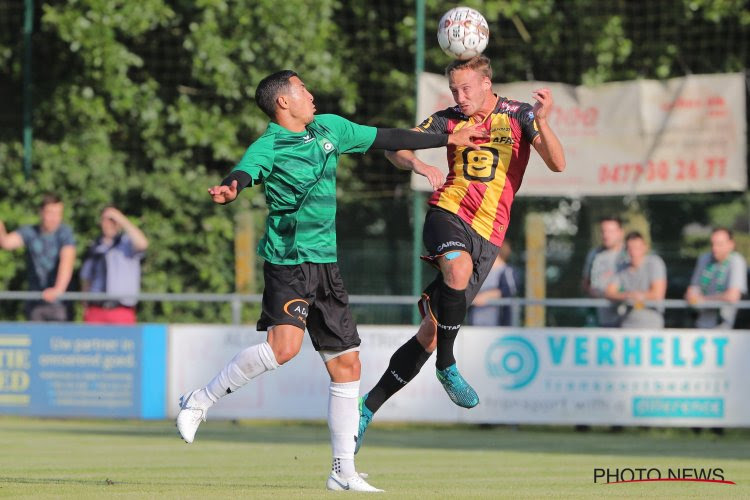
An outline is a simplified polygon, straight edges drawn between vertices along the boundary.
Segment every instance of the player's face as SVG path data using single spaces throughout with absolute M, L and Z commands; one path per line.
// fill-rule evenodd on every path
M 489 78 L 474 70 L 466 68 L 452 71 L 449 77 L 449 86 L 454 100 L 464 115 L 471 116 L 481 109 L 484 104 L 487 97 L 491 92 L 491 82 Z
M 613 249 L 618 247 L 622 244 L 623 238 L 623 231 L 620 225 L 614 221 L 602 221 L 600 224 L 600 228 L 602 244 L 606 249 Z
M 711 235 L 711 249 L 713 257 L 720 262 L 728 258 L 735 247 L 734 242 L 725 231 L 717 231 Z
M 40 213 L 42 231 L 48 232 L 52 232 L 58 229 L 58 228 L 62 222 L 64 208 L 62 203 L 49 203 L 42 207 Z
M 287 96 L 290 105 L 289 109 L 293 117 L 300 120 L 305 124 L 312 123 L 315 111 L 314 98 L 300 78 L 295 76 L 290 78 L 289 83 L 289 90 Z

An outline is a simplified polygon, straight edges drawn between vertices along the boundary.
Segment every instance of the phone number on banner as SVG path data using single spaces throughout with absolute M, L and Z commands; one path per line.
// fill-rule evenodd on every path
M 679 159 L 670 161 L 663 160 L 640 163 L 603 164 L 599 166 L 598 178 L 599 184 L 625 184 L 639 181 L 654 182 L 662 182 L 722 179 L 726 176 L 727 164 L 727 157 L 709 157 L 701 160 L 692 159 L 688 160 Z

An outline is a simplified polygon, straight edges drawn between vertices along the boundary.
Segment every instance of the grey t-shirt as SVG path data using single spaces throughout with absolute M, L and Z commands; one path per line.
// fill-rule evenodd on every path
M 591 297 L 603 297 L 607 287 L 615 276 L 616 272 L 627 264 L 628 260 L 627 254 L 621 249 L 610 250 L 599 247 L 592 250 L 588 253 L 584 267 L 583 276 L 590 284 Z M 597 308 L 597 317 L 598 325 L 602 327 L 611 327 L 619 325 L 619 316 L 615 306 L 605 307 Z
M 132 241 L 127 234 L 121 234 L 110 245 L 103 243 L 100 239 L 91 246 L 83 263 L 80 273 L 81 278 L 90 282 L 90 292 L 104 292 L 114 294 L 131 294 L 136 295 L 140 292 L 141 262 L 145 255 L 143 251 L 136 251 L 133 246 Z M 122 305 L 133 306 L 138 302 L 134 299 L 123 298 L 118 300 Z
M 23 225 L 16 230 L 22 238 L 26 249 L 29 290 L 34 291 L 40 291 L 54 286 L 57 276 L 60 252 L 62 247 L 76 244 L 72 229 L 67 224 L 62 224 L 52 233 L 43 233 L 39 225 Z
M 658 255 L 648 254 L 639 268 L 627 266 L 618 271 L 613 279 L 620 292 L 631 292 L 635 291 L 646 292 L 651 288 L 653 282 L 659 280 L 666 280 L 666 267 L 663 260 Z M 620 326 L 628 328 L 660 328 L 664 327 L 663 308 L 649 306 L 647 307 L 625 307 L 624 314 L 621 314 L 621 321 Z
M 712 295 L 722 293 L 732 288 L 738 289 L 742 295 L 747 293 L 747 265 L 745 259 L 738 252 L 733 252 L 722 262 L 715 261 L 711 251 L 699 256 L 689 285 L 698 287 L 703 295 Z M 737 312 L 736 307 L 729 304 L 719 309 L 701 309 L 695 325 L 698 328 L 732 328 Z

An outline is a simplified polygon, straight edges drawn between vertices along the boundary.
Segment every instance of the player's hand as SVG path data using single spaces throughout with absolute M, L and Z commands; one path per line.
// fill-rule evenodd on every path
M 211 196 L 214 202 L 220 204 L 226 204 L 236 199 L 238 192 L 237 187 L 238 183 L 237 180 L 233 180 L 230 186 L 223 185 L 215 186 L 208 188 L 208 192 Z
M 436 167 L 420 162 L 419 162 L 412 167 L 414 172 L 427 178 L 434 191 L 435 190 L 439 189 L 445 181 L 445 176 L 443 172 Z
M 532 97 L 537 101 L 532 108 L 536 119 L 546 120 L 549 112 L 553 106 L 553 100 L 550 89 L 546 88 L 542 88 L 532 92 Z
M 448 144 L 460 147 L 467 147 L 476 150 L 480 149 L 480 144 L 485 143 L 489 141 L 490 135 L 486 129 L 484 123 L 479 123 L 474 125 L 465 127 L 449 135 Z M 475 145 L 475 140 L 479 143 Z

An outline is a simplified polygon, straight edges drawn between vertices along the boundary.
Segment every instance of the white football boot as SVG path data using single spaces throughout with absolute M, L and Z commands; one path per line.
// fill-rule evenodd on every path
M 181 410 L 178 414 L 176 421 L 176 426 L 180 435 L 187 444 L 192 443 L 194 439 L 197 430 L 202 421 L 206 421 L 206 413 L 207 409 L 197 406 L 192 397 L 195 391 L 181 395 L 179 402 Z
M 367 483 L 359 473 L 349 478 L 345 479 L 335 472 L 332 471 L 327 479 L 326 486 L 328 490 L 339 491 L 376 492 L 383 492 L 384 490 L 376 488 Z

